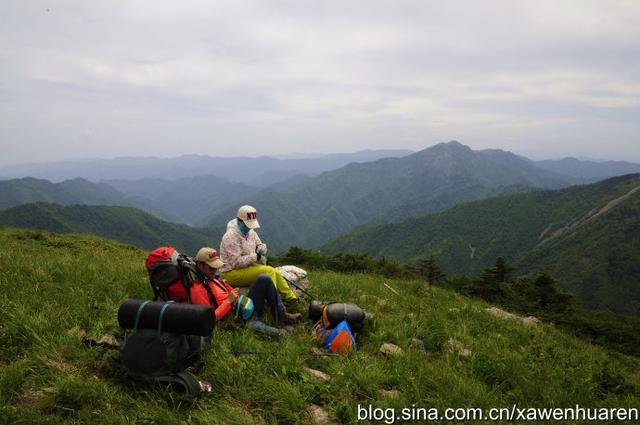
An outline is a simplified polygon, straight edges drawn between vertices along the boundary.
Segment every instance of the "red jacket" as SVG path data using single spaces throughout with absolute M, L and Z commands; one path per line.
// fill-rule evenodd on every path
M 233 289 L 225 280 L 220 277 L 216 277 L 215 279 L 205 278 L 205 284 L 200 280 L 196 280 L 190 290 L 191 303 L 196 304 L 214 307 L 216 322 L 227 316 L 232 310 L 235 305 L 230 305 L 227 301 L 228 295 Z M 177 283 L 170 286 L 166 289 L 166 295 L 169 300 L 174 300 L 178 302 L 187 302 L 186 293 L 181 283 Z M 204 285 L 206 284 L 210 288 L 212 297 L 215 297 L 215 303 Z

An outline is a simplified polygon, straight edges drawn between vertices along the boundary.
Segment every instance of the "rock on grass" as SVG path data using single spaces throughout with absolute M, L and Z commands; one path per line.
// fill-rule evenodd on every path
M 400 394 L 398 390 L 390 389 L 392 390 L 380 389 L 378 392 L 379 395 L 384 398 L 396 399 L 399 398 Z
M 334 424 L 329 415 L 327 411 L 320 406 L 314 404 L 310 404 L 306 410 L 311 419 L 311 423 L 317 425 L 327 425 Z
M 411 348 L 415 349 L 415 350 L 424 352 L 426 350 L 425 347 L 424 341 L 421 340 L 416 338 L 412 338 L 410 344 Z
M 389 343 L 383 343 L 380 348 L 379 352 L 384 355 L 398 355 L 402 353 L 403 351 L 399 346 Z
M 491 315 L 504 319 L 513 320 L 519 321 L 526 326 L 537 326 L 540 322 L 540 320 L 533 316 L 524 317 L 508 312 L 496 307 L 492 307 L 484 309 Z
M 331 377 L 327 374 L 321 371 L 309 368 L 307 368 L 307 371 L 312 378 L 318 381 L 325 382 L 326 382 L 330 381 Z
M 462 357 L 470 357 L 472 354 L 471 350 L 467 349 L 462 342 L 459 341 L 452 338 L 450 338 L 445 345 L 447 349 L 450 353 L 456 353 Z

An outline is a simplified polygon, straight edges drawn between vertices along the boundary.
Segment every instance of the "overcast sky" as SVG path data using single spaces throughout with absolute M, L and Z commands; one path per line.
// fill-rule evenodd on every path
M 453 138 L 474 148 L 501 148 L 537 159 L 573 156 L 640 161 L 640 1 L 350 1 L 149 1 L 57 1 L 1 0 L 0 9 L 0 164 L 88 157 L 145 156 L 176 156 L 189 153 L 229 156 L 310 152 L 345 152 L 366 149 L 403 148 L 418 150 Z

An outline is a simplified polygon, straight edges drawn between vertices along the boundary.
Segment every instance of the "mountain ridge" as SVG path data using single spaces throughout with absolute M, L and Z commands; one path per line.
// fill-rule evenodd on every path
M 302 171 L 309 174 L 315 175 L 328 170 L 339 168 L 349 163 L 367 161 L 383 156 L 407 154 L 406 150 L 366 150 L 352 153 L 324 155 L 316 158 L 284 159 L 268 156 L 213 157 L 208 155 L 190 154 L 167 158 L 151 157 L 123 157 L 107 159 L 92 159 L 59 161 L 48 163 L 11 165 L 0 168 L 0 174 L 15 178 L 30 176 L 58 182 L 78 177 L 94 182 L 117 179 L 137 180 L 147 178 L 176 179 L 211 174 L 239 183 L 253 184 L 265 174 L 287 171 L 298 173 Z
M 640 173 L 640 164 L 624 161 L 604 161 L 582 160 L 572 157 L 566 157 L 559 160 L 543 160 L 535 162 L 537 166 L 558 173 L 574 177 L 583 183 L 590 183 L 616 176 L 636 173 Z
M 242 203 L 253 204 L 264 219 L 262 233 L 277 251 L 292 245 L 307 247 L 317 246 L 360 225 L 378 221 L 386 222 L 399 220 L 407 216 L 446 209 L 462 201 L 488 196 L 507 187 L 525 186 L 540 187 L 562 187 L 573 183 L 572 179 L 537 168 L 531 161 L 508 152 L 492 150 L 475 152 L 457 141 L 437 145 L 401 158 L 384 158 L 369 162 L 351 164 L 290 185 L 284 190 L 266 190 L 245 198 Z M 214 214 L 206 223 L 208 227 L 218 228 L 234 216 L 236 207 L 230 207 L 218 214 Z M 402 208 L 406 205 L 414 205 L 410 208 Z

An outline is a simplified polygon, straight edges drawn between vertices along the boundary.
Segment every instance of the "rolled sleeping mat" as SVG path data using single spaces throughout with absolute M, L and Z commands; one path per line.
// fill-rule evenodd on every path
M 215 317 L 213 309 L 209 306 L 180 303 L 170 303 L 163 313 L 162 324 L 162 331 L 180 334 L 204 336 L 210 336 L 213 330 L 215 323 Z M 158 329 L 160 313 L 166 302 L 147 302 L 140 313 L 138 325 L 138 329 Z M 147 301 L 131 299 L 123 302 L 118 311 L 118 321 L 121 328 L 128 329 L 134 329 L 136 318 L 141 305 Z
M 309 307 L 308 313 L 309 315 L 309 320 L 316 322 L 321 319 L 322 311 L 322 306 L 327 304 L 321 301 L 314 300 L 310 302 Z
M 329 323 L 328 327 L 333 328 L 345 319 L 353 331 L 357 332 L 362 330 L 366 316 L 366 312 L 361 308 L 355 304 L 351 303 L 339 303 L 337 302 L 325 303 L 318 301 L 311 301 L 309 308 L 309 316 L 310 320 L 317 321 L 323 318 L 323 306 L 326 305 L 324 316 Z

